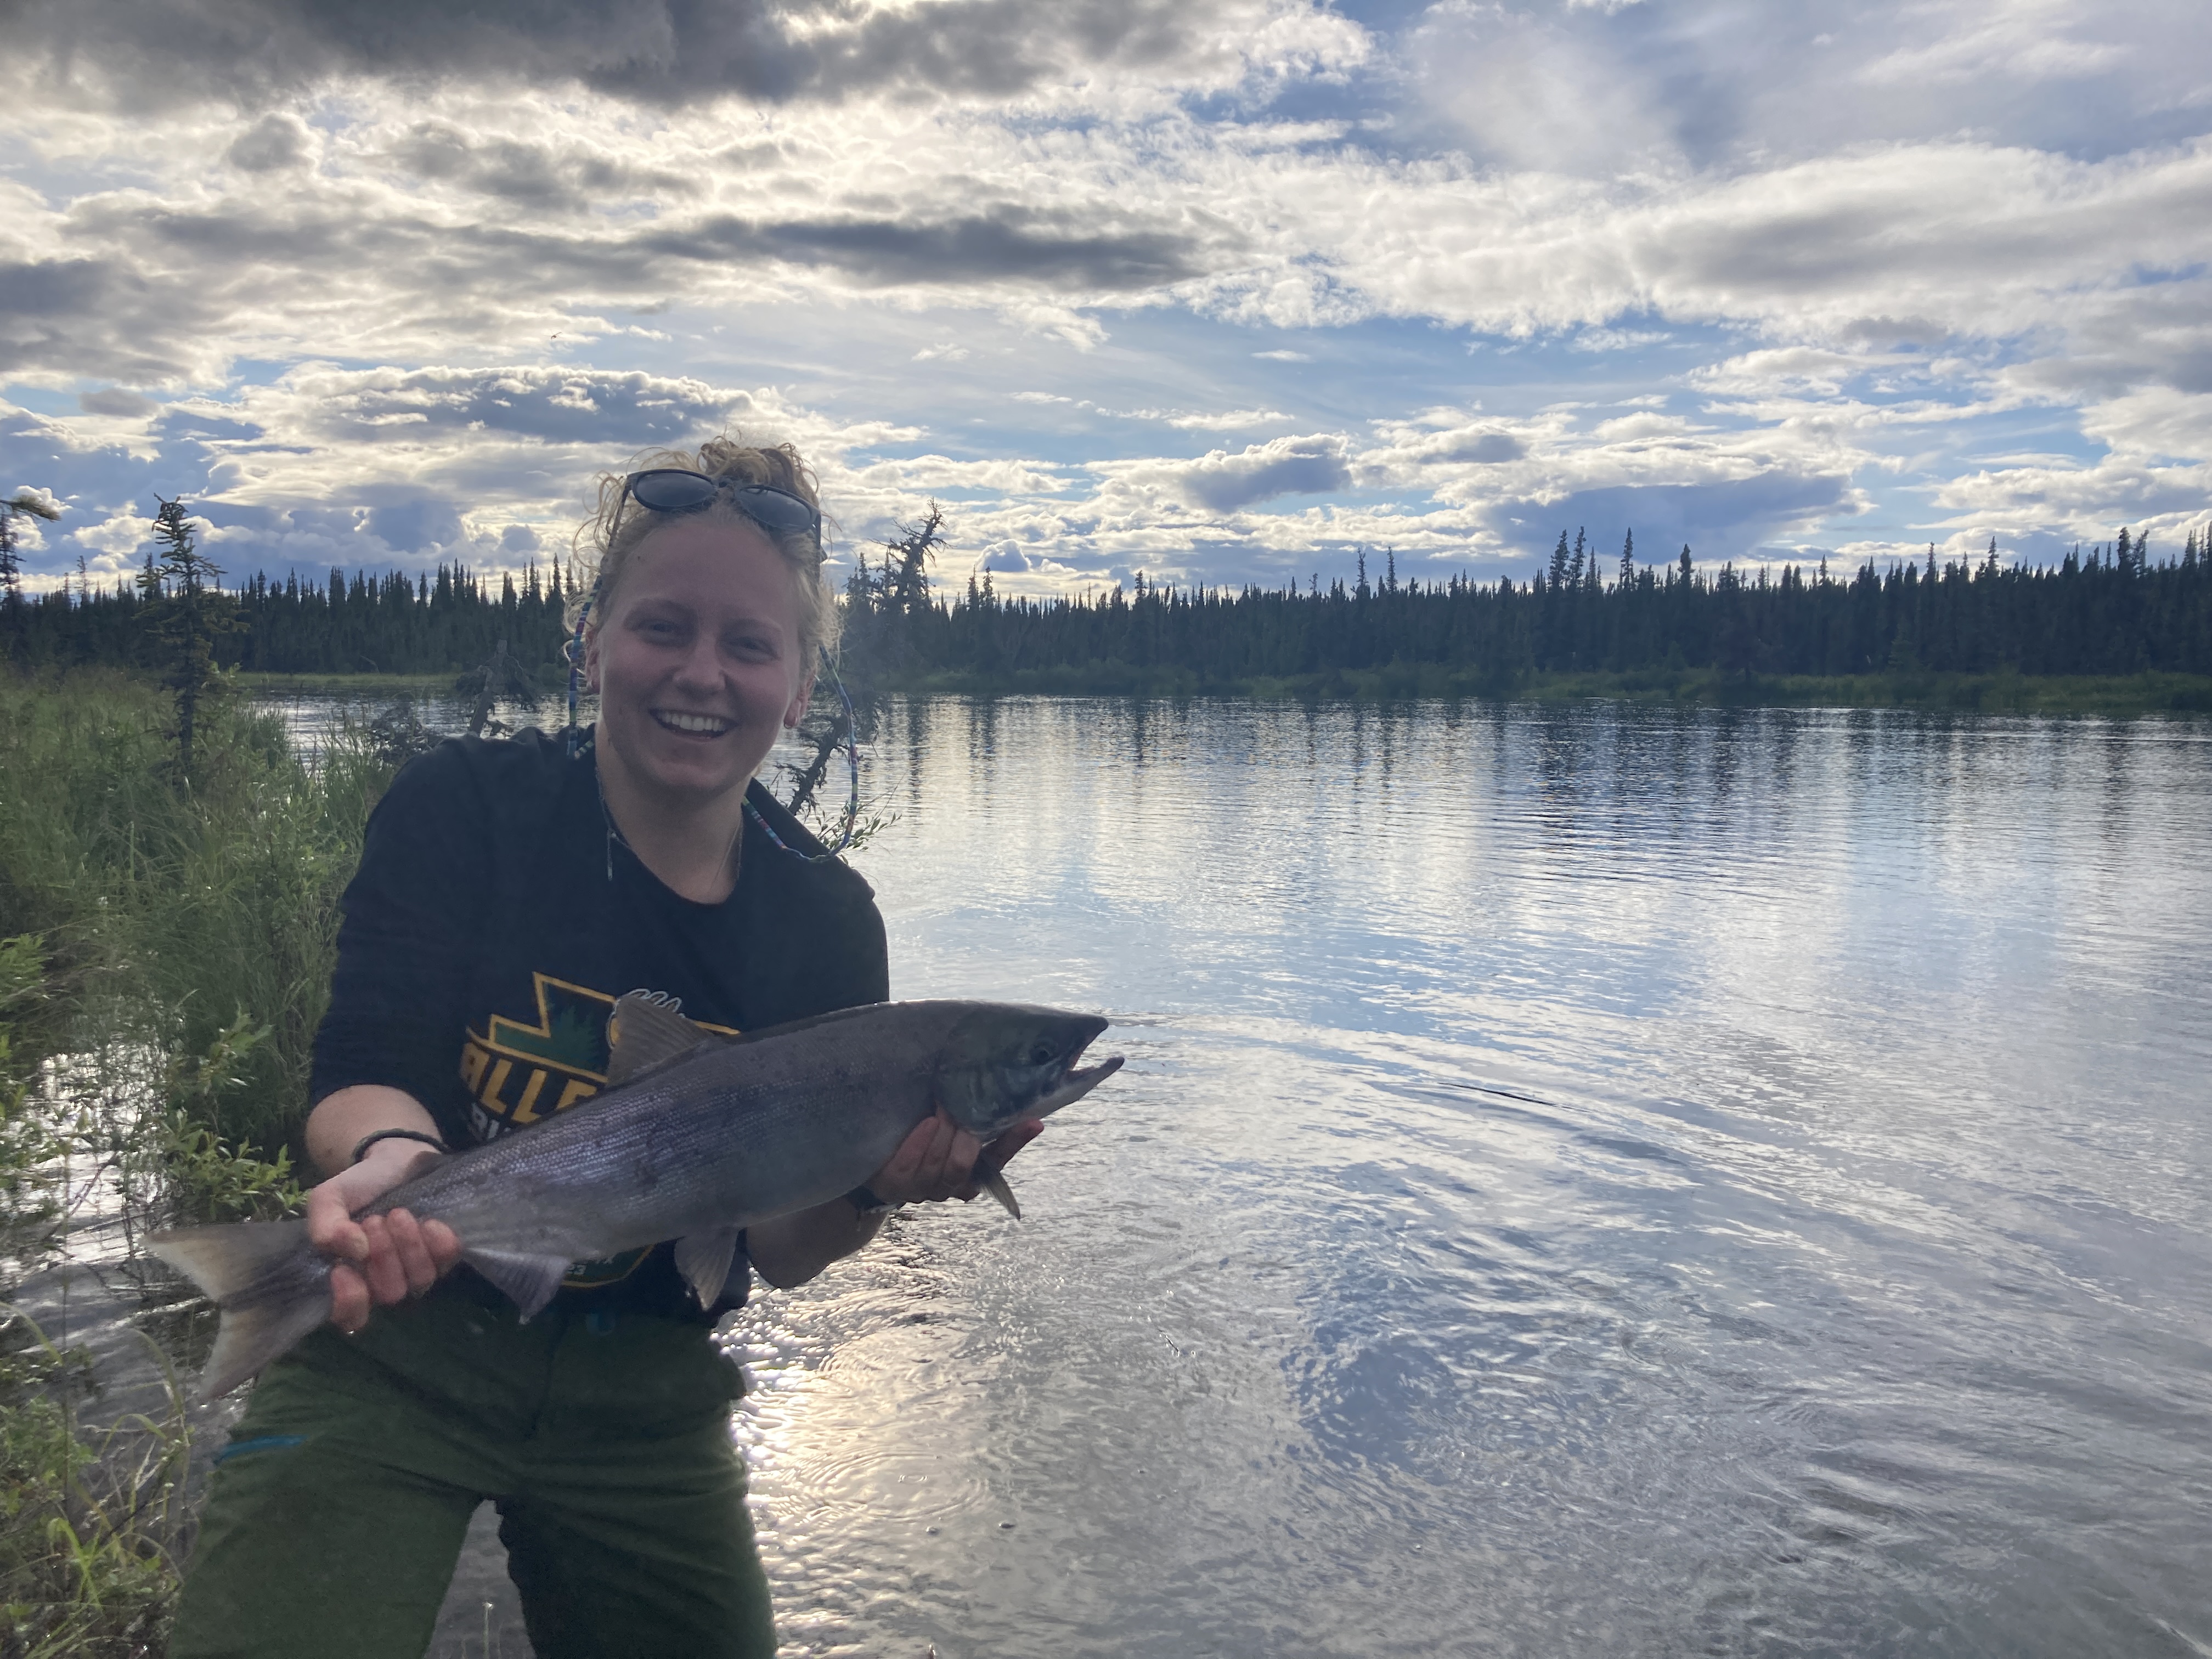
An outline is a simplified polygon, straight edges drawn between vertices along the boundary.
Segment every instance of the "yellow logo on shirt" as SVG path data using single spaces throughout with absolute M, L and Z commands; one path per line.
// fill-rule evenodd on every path
M 467 1030 L 460 1057 L 460 1076 L 472 1099 L 471 1127 L 478 1141 L 487 1141 L 544 1120 L 595 1095 L 605 1085 L 611 1050 L 607 1027 L 618 996 L 532 972 L 538 1021 L 532 1025 L 494 1012 L 483 1030 Z M 601 1261 L 577 1264 L 564 1281 L 569 1287 L 605 1284 L 627 1276 L 649 1251 L 641 1249 Z M 702 1024 L 702 1029 L 721 1035 L 738 1035 L 732 1028 Z

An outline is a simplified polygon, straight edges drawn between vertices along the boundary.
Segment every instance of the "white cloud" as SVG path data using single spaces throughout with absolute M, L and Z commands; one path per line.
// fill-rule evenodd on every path
M 2113 40 L 2099 40 L 2072 31 L 2075 25 L 2092 22 L 2071 0 L 2009 0 L 1953 32 L 1899 47 L 1860 66 L 1856 76 L 1863 84 L 1954 87 L 1999 78 L 2023 84 L 2093 78 L 2124 64 L 2139 55 L 2132 46 Z
M 52 482 L 106 540 L 155 488 L 205 495 L 228 546 L 357 559 L 557 543 L 584 477 L 629 449 L 731 422 L 800 441 L 857 528 L 958 492 L 964 526 L 1023 548 L 1024 581 L 1136 555 L 1192 569 L 1369 538 L 1496 557 L 1559 514 L 1678 525 L 1699 544 L 1833 533 L 1872 508 L 1948 536 L 1983 512 L 2062 527 L 2127 507 L 2170 514 L 2212 454 L 2212 289 L 2202 226 L 2212 221 L 2207 15 L 2193 0 L 1869 0 L 1820 15 L 1716 0 L 1528 8 L 1444 0 L 1389 39 L 1304 0 L 783 5 L 761 15 L 784 58 L 744 58 L 715 19 L 679 53 L 658 0 L 550 4 L 519 34 L 482 9 L 402 6 L 366 33 L 343 9 L 34 0 L 14 20 L 0 120 L 0 355 L 30 412 L 0 405 L 0 465 Z M 1357 328 L 1295 377 L 1252 367 L 1316 358 L 1241 330 Z M 1199 455 L 1176 433 L 1304 432 Z M 768 315 L 809 318 L 812 331 L 763 331 Z
M 982 490 L 1007 494 L 1056 493 L 1067 488 L 1066 481 L 1054 472 L 1034 465 L 1012 459 L 957 460 L 935 454 L 876 462 L 841 474 L 840 481 L 848 489 L 908 497 L 917 493 L 952 489 Z
M 97 524 L 72 529 L 70 538 L 81 547 L 112 556 L 130 556 L 152 538 L 153 525 L 151 519 L 140 519 L 126 514 L 114 515 Z
M 1171 520 L 1182 505 L 1215 514 L 1231 514 L 1287 495 L 1336 493 L 1351 489 L 1348 444 L 1341 435 L 1324 434 L 1275 439 L 1235 453 L 1218 449 L 1191 460 L 1169 459 L 1091 463 L 1091 470 L 1106 479 L 1099 501 L 1102 510 L 1128 526 L 1133 519 L 1150 519 L 1162 508 Z
M 2116 453 L 2170 459 L 2212 457 L 2212 392 L 2186 392 L 2160 386 L 2100 403 L 2083 417 L 2085 434 L 2110 447 Z
M 477 85 L 506 95 L 522 85 L 580 91 L 648 108 L 706 106 L 733 97 L 756 107 L 842 102 L 879 93 L 903 100 L 1020 102 L 1042 89 L 1086 85 L 1102 102 L 1157 97 L 1162 87 L 1198 94 L 1261 89 L 1288 76 L 1340 73 L 1366 56 L 1369 40 L 1358 26 L 1302 0 L 944 0 L 925 7 L 830 4 L 803 0 L 773 7 L 670 9 L 656 0 L 553 1 L 519 10 L 388 0 L 368 17 L 337 7 L 179 0 L 152 9 L 129 0 L 32 0 L 15 9 L 8 72 L 27 94 L 58 81 L 84 100 L 147 112 L 183 110 L 214 93 L 247 109 L 389 80 L 408 86 Z
M 1672 337 L 1663 331 L 1642 331 L 1613 328 L 1582 329 L 1569 340 L 1569 348 L 1573 350 L 1593 353 L 1629 350 L 1667 342 Z

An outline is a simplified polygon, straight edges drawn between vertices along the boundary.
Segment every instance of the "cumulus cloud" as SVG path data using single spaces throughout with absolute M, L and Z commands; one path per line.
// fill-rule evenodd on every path
M 832 422 L 766 389 L 748 391 L 638 373 L 528 367 L 361 370 L 307 363 L 267 386 L 246 387 L 229 399 L 181 398 L 161 408 L 157 450 L 138 454 L 94 438 L 92 428 L 0 404 L 0 455 L 46 457 L 43 474 L 84 526 L 50 543 L 44 567 L 58 573 L 77 551 L 106 556 L 99 570 L 139 546 L 153 499 L 184 495 L 209 520 L 210 548 L 226 568 L 384 565 L 419 568 L 441 560 L 513 564 L 544 548 L 564 548 L 605 471 L 619 470 L 639 448 L 686 446 L 732 430 L 754 441 L 794 441 L 831 483 L 833 511 L 840 494 L 872 500 L 875 488 L 852 484 L 847 454 L 857 447 L 912 441 L 912 428 Z M 980 475 L 1002 489 L 1049 489 L 1050 474 L 1003 465 Z M 926 477 L 921 487 L 950 487 L 951 475 Z
M 2168 459 L 2212 457 L 2212 392 L 2183 391 L 2169 386 L 2148 388 L 2102 403 L 2085 417 L 2083 426 L 2086 434 L 2107 445 L 2115 453 Z
M 106 388 L 79 393 L 77 400 L 80 408 L 87 414 L 127 419 L 142 419 L 155 414 L 160 406 L 155 402 L 138 394 L 121 388 Z
M 271 112 L 236 137 L 224 152 L 225 159 L 234 167 L 250 173 L 271 173 L 307 165 L 315 145 L 313 135 L 303 121 L 289 112 Z
M 2198 227 L 2212 219 L 2212 116 L 2200 90 L 2212 22 L 2189 0 L 1856 0 L 1819 15 L 1714 0 L 1518 7 L 1447 0 L 1371 28 L 1308 0 L 629 0 L 367 10 L 294 0 L 34 0 L 14 9 L 0 91 L 0 357 L 23 408 L 0 407 L 0 463 L 68 496 L 82 550 L 116 558 L 152 490 L 204 497 L 229 560 L 507 559 L 560 543 L 574 492 L 608 453 L 733 424 L 788 433 L 817 455 L 843 521 L 872 535 L 941 490 L 1021 580 L 1076 582 L 1121 569 L 1260 571 L 1369 540 L 1437 559 L 1540 553 L 1565 518 L 1741 550 L 1850 533 L 1881 500 L 1895 528 L 1966 537 L 1979 514 L 2047 536 L 2126 507 L 2172 514 L 2212 454 L 2212 288 Z M 1209 434 L 1305 433 L 1203 453 Z
M 1228 513 L 1287 495 L 1328 493 L 1347 489 L 1352 483 L 1346 440 L 1332 434 L 1276 439 L 1233 454 L 1218 449 L 1188 463 L 1159 463 L 1146 468 L 1121 470 L 1125 483 L 1161 483 L 1194 506 L 1213 513 Z
M 1302 0 L 943 0 L 916 6 L 849 5 L 832 0 L 507 0 L 459 6 L 432 0 L 384 0 L 374 7 L 282 0 L 33 0 L 12 9 L 10 48 L 27 74 L 60 77 L 85 94 L 145 106 L 184 105 L 215 91 L 250 107 L 351 78 L 432 83 L 572 85 L 647 106 L 677 107 L 734 97 L 769 103 L 894 90 L 988 100 L 1016 99 L 1042 83 L 1115 70 L 1212 88 L 1235 85 L 1257 69 L 1280 72 L 1284 59 L 1327 64 L 1363 55 L 1362 32 Z
M 1010 204 L 983 212 L 922 222 L 882 218 L 764 222 L 721 216 L 642 236 L 641 251 L 667 258 L 725 263 L 733 260 L 832 268 L 864 284 L 884 286 L 1009 281 L 1095 295 L 1149 289 L 1182 280 L 1206 268 L 1191 234 L 1159 224 L 1099 222 L 1099 216 L 1052 213 Z
M 2193 0 L 1862 0 L 1821 9 L 1739 6 L 1729 0 L 1679 0 L 1665 6 L 1571 5 L 1557 10 L 1445 0 L 1425 11 L 1403 55 L 1431 109 L 1466 137 L 1480 156 L 1540 171 L 1602 176 L 1680 167 L 1703 170 L 1822 154 L 1858 144 L 1936 141 L 1965 132 L 2079 155 L 2115 154 L 2197 132 L 2207 18 Z

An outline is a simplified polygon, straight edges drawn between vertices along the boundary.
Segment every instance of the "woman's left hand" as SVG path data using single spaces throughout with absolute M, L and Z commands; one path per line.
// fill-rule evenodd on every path
M 981 1179 L 1000 1170 L 1043 1129 L 1041 1121 L 1021 1122 L 987 1145 L 959 1126 L 941 1109 L 916 1126 L 890 1159 L 864 1184 L 885 1204 L 974 1199 L 981 1190 Z

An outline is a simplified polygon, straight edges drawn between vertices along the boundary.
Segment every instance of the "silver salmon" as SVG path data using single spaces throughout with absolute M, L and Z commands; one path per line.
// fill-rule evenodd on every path
M 674 1239 L 676 1264 L 704 1307 L 720 1297 L 743 1228 L 830 1200 L 857 1188 L 889 1160 L 915 1125 L 939 1108 L 983 1140 L 1078 1100 L 1122 1065 L 1119 1055 L 1084 1068 L 1077 1062 L 1109 1022 L 1099 1017 L 1020 1005 L 951 1000 L 874 1004 L 732 1038 L 717 1037 L 635 993 L 616 1005 L 608 1089 L 544 1123 L 445 1158 L 358 1212 L 364 1216 L 400 1208 L 453 1228 L 466 1262 L 532 1316 L 551 1299 L 573 1264 Z M 331 1261 L 310 1246 L 304 1220 L 173 1229 L 150 1240 L 156 1255 L 191 1279 L 222 1310 L 218 1335 L 200 1388 L 204 1401 L 228 1392 L 289 1349 L 329 1316 Z M 1013 1210 L 1001 1176 L 986 1182 Z

